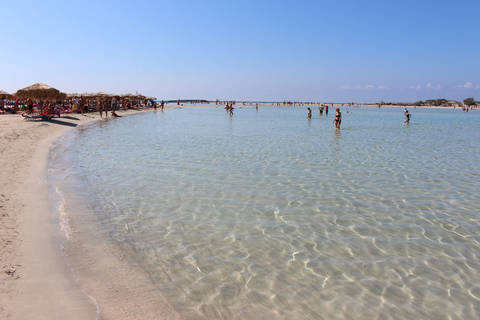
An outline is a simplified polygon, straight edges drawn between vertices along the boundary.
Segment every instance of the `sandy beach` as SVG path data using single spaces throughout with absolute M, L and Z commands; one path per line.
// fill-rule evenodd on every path
M 0 275 L 0 319 L 98 319 L 98 313 L 95 301 L 84 294 L 81 287 L 76 283 L 72 273 L 68 268 L 61 254 L 59 240 L 62 236 L 55 227 L 54 220 L 45 181 L 45 174 L 48 152 L 53 143 L 67 131 L 85 123 L 101 119 L 98 113 L 73 114 L 48 121 L 25 121 L 21 114 L 8 114 L 0 116 L 0 160 L 3 166 L 0 182 L 0 240 L 1 244 L 0 257 L 2 271 Z M 118 111 L 119 115 L 129 115 L 153 109 Z

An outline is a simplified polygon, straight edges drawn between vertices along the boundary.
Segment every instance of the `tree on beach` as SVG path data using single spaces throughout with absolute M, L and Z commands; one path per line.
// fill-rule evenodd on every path
M 468 106 L 477 104 L 475 103 L 475 99 L 473 97 L 471 98 L 464 99 L 463 103 Z
M 420 106 L 424 105 L 424 102 L 420 100 L 420 101 L 415 102 L 414 105 L 416 106 Z

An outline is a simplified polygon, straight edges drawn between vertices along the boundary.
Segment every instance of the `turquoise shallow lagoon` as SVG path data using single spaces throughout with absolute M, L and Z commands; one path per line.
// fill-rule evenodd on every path
M 480 132 L 480 111 L 465 113 L 458 109 L 410 109 L 413 120 L 406 126 L 402 108 L 341 108 L 343 119 L 341 129 L 336 131 L 333 124 L 334 110 L 322 116 L 313 107 L 313 118 L 308 121 L 306 107 L 246 107 L 237 106 L 232 117 L 221 107 L 185 108 L 99 121 L 71 131 L 52 149 L 47 178 L 67 239 L 63 246 L 64 254 L 75 275 L 99 306 L 100 314 L 113 303 L 140 303 L 154 313 L 161 300 L 185 319 L 393 319 L 469 319 L 480 318 Z

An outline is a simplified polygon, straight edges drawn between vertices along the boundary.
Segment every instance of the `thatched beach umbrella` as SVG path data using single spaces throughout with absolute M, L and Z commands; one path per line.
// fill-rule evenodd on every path
M 119 96 L 122 97 L 124 99 L 134 99 L 135 97 L 136 96 L 130 93 L 126 93 L 128 94 L 123 94 Z
M 92 95 L 93 97 L 103 99 L 111 97 L 113 95 L 108 94 L 104 92 L 98 92 L 96 93 L 92 93 Z
M 45 84 L 40 83 L 36 83 L 36 84 L 26 87 L 17 91 L 14 95 L 15 96 L 22 99 L 27 98 L 35 99 L 40 100 L 56 100 L 56 99 L 60 100 L 65 98 L 66 94 L 56 89 Z
M 76 93 L 67 93 L 65 99 L 71 100 L 69 99 L 75 98 L 80 96 L 80 94 Z
M 8 93 L 4 91 L 0 91 L 0 107 L 3 111 L 5 102 L 6 99 L 11 99 L 12 96 Z
M 12 95 L 6 92 L 7 91 L 0 90 L 0 99 L 9 99 L 13 96 Z

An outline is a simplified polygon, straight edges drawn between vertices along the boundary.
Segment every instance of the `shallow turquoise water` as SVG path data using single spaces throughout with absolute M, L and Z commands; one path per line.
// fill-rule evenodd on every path
M 68 237 L 64 252 L 77 276 L 102 308 L 102 301 L 111 302 L 113 296 L 111 274 L 122 286 L 160 295 L 184 318 L 227 319 L 299 319 L 390 318 L 463 319 L 480 317 L 480 171 L 478 167 L 480 114 L 477 110 L 464 114 L 461 110 L 411 109 L 412 119 L 409 125 L 404 124 L 403 108 L 342 108 L 343 118 L 341 130 L 334 130 L 334 111 L 322 116 L 313 108 L 313 119 L 306 120 L 306 107 L 261 107 L 257 113 L 254 108 L 237 106 L 232 117 L 216 107 L 186 108 L 100 121 L 70 132 L 52 151 L 48 180 L 58 195 L 64 229 Z M 154 305 L 156 301 L 147 297 L 141 303 Z

